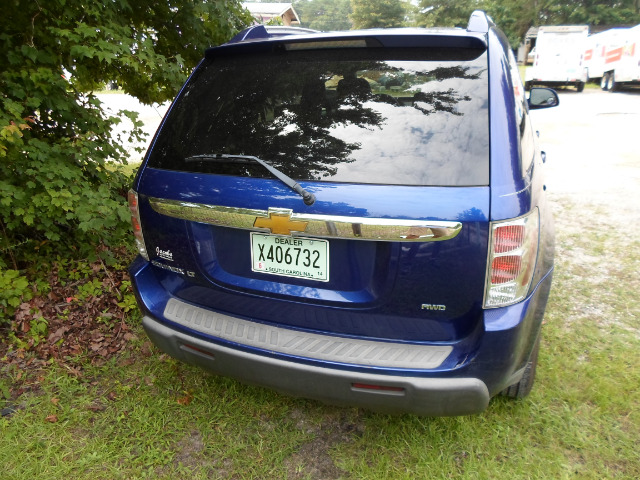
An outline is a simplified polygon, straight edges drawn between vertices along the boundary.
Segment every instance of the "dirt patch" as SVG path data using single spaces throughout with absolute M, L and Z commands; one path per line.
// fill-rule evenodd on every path
M 331 449 L 339 444 L 352 441 L 353 437 L 363 435 L 363 426 L 348 419 L 344 413 L 326 417 L 321 425 L 311 424 L 304 412 L 295 409 L 290 416 L 296 423 L 296 428 L 314 435 L 313 440 L 302 445 L 295 453 L 285 460 L 284 465 L 287 471 L 287 478 L 295 479 L 330 480 L 344 478 L 347 473 L 336 465 L 331 456 Z
M 195 428 L 183 436 L 173 447 L 175 454 L 172 464 L 175 466 L 181 465 L 188 470 L 194 472 L 200 469 L 207 472 L 209 478 L 236 478 L 230 477 L 230 473 L 233 469 L 231 458 L 213 459 L 207 457 L 205 451 L 206 448 L 205 441 L 200 431 Z M 159 476 L 166 476 L 167 472 L 163 469 L 158 472 Z
M 201 463 L 193 459 L 200 455 L 201 455 L 204 450 L 204 442 L 202 436 L 199 431 L 195 430 L 180 439 L 180 440 L 175 447 L 176 455 L 174 458 L 174 463 L 180 463 L 187 467 L 196 467 Z

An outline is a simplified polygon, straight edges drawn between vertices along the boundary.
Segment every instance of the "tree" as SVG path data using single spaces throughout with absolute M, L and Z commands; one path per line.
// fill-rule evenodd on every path
M 119 116 L 106 116 L 93 92 L 108 82 L 114 82 L 144 103 L 160 102 L 173 98 L 206 47 L 225 41 L 252 19 L 236 0 L 213 2 L 202 0 L 113 0 L 102 2 L 86 2 L 79 0 L 6 0 L 0 20 L 0 191 L 0 268 L 9 264 L 18 268 L 20 255 L 39 247 L 45 242 L 63 242 L 69 245 L 103 242 L 126 230 L 128 215 L 123 196 L 129 181 L 117 166 L 126 162 L 126 153 L 118 139 L 111 139 L 111 128 L 122 120 Z M 141 130 L 134 128 L 132 136 L 139 136 Z M 135 120 L 133 112 L 121 112 Z
M 400 0 L 351 0 L 352 11 L 351 18 L 355 29 L 380 28 L 399 27 L 404 25 L 406 8 L 404 2 Z
M 466 0 L 421 0 L 417 17 L 417 25 L 428 27 L 438 26 L 453 27 L 466 27 L 470 14 L 477 9 L 485 10 L 506 34 L 512 47 L 517 47 L 521 42 L 526 32 L 531 26 L 550 25 L 631 25 L 640 23 L 639 6 L 638 0 L 579 0 L 561 3 L 552 0 Z
M 418 25 L 426 27 L 466 27 L 470 16 L 474 10 L 482 8 L 483 4 L 482 0 L 442 0 L 438 1 L 424 0 L 420 2 L 420 10 L 417 16 Z
M 542 2 L 532 2 L 529 0 L 484 0 L 483 7 L 496 23 L 504 32 L 513 48 L 518 47 L 522 41 L 526 33 L 531 26 L 536 24 L 536 8 Z
M 351 11 L 351 5 L 350 0 L 300 0 L 293 4 L 301 19 L 301 26 L 322 31 L 332 31 L 347 30 L 351 29 L 352 24 L 349 18 Z
M 640 22 L 639 7 L 637 0 L 577 0 L 573 2 L 559 4 L 549 1 L 543 2 L 543 8 L 538 13 L 539 25 L 552 24 L 622 25 L 633 25 Z

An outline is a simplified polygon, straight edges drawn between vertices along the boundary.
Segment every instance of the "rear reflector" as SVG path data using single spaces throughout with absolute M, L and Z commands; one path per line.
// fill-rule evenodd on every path
M 180 346 L 181 350 L 185 351 L 189 351 L 196 352 L 199 354 L 215 359 L 215 355 L 213 353 L 189 344 L 183 344 L 181 345 Z
M 405 391 L 405 388 L 401 387 L 388 386 L 384 385 L 371 384 L 357 383 L 352 383 L 352 390 L 372 391 L 370 392 L 385 393 L 395 395 L 404 395 Z
M 539 214 L 537 209 L 527 215 L 513 220 L 498 222 L 492 222 L 489 249 L 487 278 L 485 288 L 485 295 L 484 308 L 492 308 L 504 306 L 519 302 L 525 298 L 529 290 L 534 271 L 538 248 L 539 222 Z
M 149 260 L 144 240 L 140 219 L 137 193 L 133 190 L 129 190 L 128 197 L 129 208 L 131 213 L 131 220 L 135 241 L 140 255 L 147 260 Z

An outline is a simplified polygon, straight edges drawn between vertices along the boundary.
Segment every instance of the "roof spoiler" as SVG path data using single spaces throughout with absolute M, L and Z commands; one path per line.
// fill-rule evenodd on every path
M 467 32 L 480 33 L 488 33 L 489 29 L 496 25 L 492 19 L 485 11 L 481 10 L 476 10 L 470 16 L 467 28 Z
M 291 35 L 296 35 L 314 33 L 318 32 L 315 30 L 297 27 L 255 25 L 245 29 L 233 37 L 233 38 L 226 43 L 231 44 L 252 40 L 273 38 Z

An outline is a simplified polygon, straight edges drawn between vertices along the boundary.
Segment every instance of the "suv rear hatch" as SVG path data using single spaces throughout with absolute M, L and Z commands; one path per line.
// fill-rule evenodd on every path
M 487 255 L 489 204 L 488 78 L 486 47 L 480 38 L 455 35 L 389 36 L 323 41 L 308 37 L 226 46 L 211 50 L 178 96 L 156 137 L 136 186 L 146 245 L 158 278 L 173 297 L 217 311 L 261 323 L 338 335 L 417 342 L 453 342 L 480 332 Z M 304 202 L 299 189 L 314 195 L 315 201 Z M 273 167 L 292 183 L 274 178 Z

